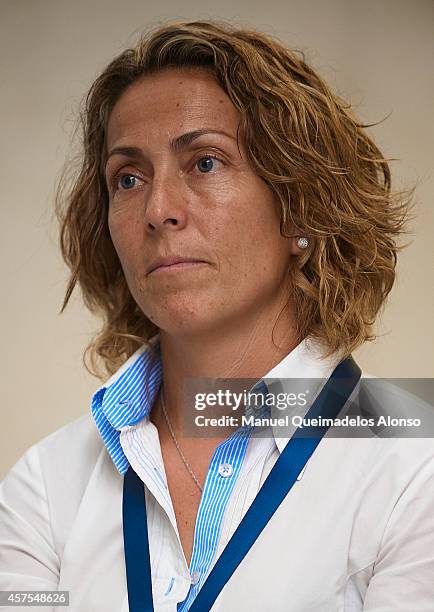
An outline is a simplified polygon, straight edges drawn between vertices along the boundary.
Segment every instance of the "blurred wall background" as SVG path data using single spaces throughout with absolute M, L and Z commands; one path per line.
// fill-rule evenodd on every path
M 58 316 L 68 276 L 57 247 L 57 226 L 53 214 L 54 188 L 63 163 L 70 150 L 71 135 L 80 100 L 95 77 L 112 57 L 135 40 L 141 30 L 170 18 L 234 20 L 238 25 L 262 29 L 306 53 L 306 58 L 341 96 L 348 98 L 364 123 L 374 123 L 390 115 L 385 122 L 369 130 L 386 156 L 400 159 L 391 163 L 395 189 L 417 183 L 418 218 L 413 225 L 412 245 L 400 255 L 398 280 L 377 328 L 381 337 L 373 344 L 364 345 L 355 355 L 362 368 L 380 377 L 432 377 L 434 336 L 433 243 L 433 115 L 434 1 L 426 0 L 274 0 L 254 4 L 251 0 L 224 0 L 206 5 L 188 0 L 160 0 L 157 4 L 144 0 L 0 0 L 1 141 L 0 186 L 2 317 L 0 479 L 27 448 L 49 433 L 89 411 L 91 395 L 101 383 L 86 372 L 80 358 L 98 323 L 83 308 L 78 291 L 64 315 Z

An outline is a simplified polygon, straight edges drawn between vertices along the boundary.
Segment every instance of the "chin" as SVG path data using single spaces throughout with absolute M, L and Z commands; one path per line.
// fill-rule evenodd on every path
M 174 296 L 165 296 L 158 304 L 154 304 L 152 308 L 147 307 L 141 308 L 146 317 L 159 327 L 161 331 L 173 335 L 189 333 L 197 333 L 209 326 L 210 320 L 214 317 L 206 317 L 204 311 L 200 304 L 195 304 L 191 298 L 187 300 Z
M 159 328 L 161 333 L 165 333 L 171 336 L 178 337 L 182 337 L 211 334 L 216 333 L 221 333 L 222 324 L 221 317 L 210 316 L 206 316 L 203 310 L 195 310 L 191 308 L 185 310 L 180 309 L 169 311 L 165 309 L 164 316 L 160 310 L 159 316 L 155 317 L 153 321 Z
M 196 324 L 192 321 L 178 320 L 176 321 L 172 320 L 166 324 L 163 322 L 159 325 L 160 333 L 167 334 L 168 336 L 182 338 L 192 337 L 202 335 L 211 331 L 209 325 L 202 324 Z

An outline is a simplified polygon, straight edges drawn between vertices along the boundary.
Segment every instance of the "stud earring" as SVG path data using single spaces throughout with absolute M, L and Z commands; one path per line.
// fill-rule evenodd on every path
M 305 249 L 309 246 L 309 242 L 307 238 L 305 237 L 300 237 L 297 241 L 297 246 L 301 249 Z

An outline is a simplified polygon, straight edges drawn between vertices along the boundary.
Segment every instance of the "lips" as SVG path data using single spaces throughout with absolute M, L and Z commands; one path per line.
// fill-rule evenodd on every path
M 159 257 L 154 260 L 149 267 L 147 273 L 149 275 L 155 270 L 161 267 L 165 267 L 172 266 L 176 264 L 189 263 L 207 263 L 206 261 L 196 258 L 186 256 L 170 255 L 172 256 Z

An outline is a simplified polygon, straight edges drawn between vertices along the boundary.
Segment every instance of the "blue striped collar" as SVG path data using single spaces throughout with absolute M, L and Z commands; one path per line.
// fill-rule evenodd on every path
M 92 414 L 104 443 L 116 467 L 122 475 L 127 471 L 129 463 L 123 451 L 120 441 L 120 434 L 123 428 L 134 425 L 150 414 L 151 409 L 157 397 L 163 376 L 160 350 L 159 333 L 149 340 L 150 346 L 144 345 L 137 350 L 108 381 L 94 393 L 91 406 Z M 261 388 L 259 384 L 254 387 L 258 392 Z M 266 388 L 261 389 L 266 393 Z
M 93 394 L 91 408 L 92 414 L 104 443 L 117 469 L 122 475 L 127 471 L 129 463 L 123 451 L 120 441 L 120 434 L 123 428 L 134 425 L 149 415 L 158 394 L 163 377 L 160 349 L 160 336 L 157 334 L 137 350 L 108 381 Z M 319 362 L 316 346 L 308 348 L 306 338 L 263 378 L 298 377 L 328 377 L 334 366 L 334 361 Z M 275 440 L 280 452 L 289 438 L 284 435 Z M 266 393 L 268 389 L 262 378 L 253 388 L 258 391 L 262 389 Z M 273 427 L 273 432 L 276 438 L 276 431 Z
M 91 409 L 93 416 L 103 441 L 117 468 L 122 475 L 127 471 L 129 464 L 120 443 L 120 433 L 122 428 L 136 424 L 145 417 L 149 415 L 159 390 L 162 379 L 162 366 L 160 356 L 159 333 L 149 341 L 150 346 L 144 345 L 137 350 L 109 380 L 93 394 Z

